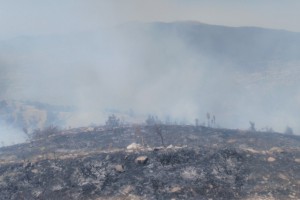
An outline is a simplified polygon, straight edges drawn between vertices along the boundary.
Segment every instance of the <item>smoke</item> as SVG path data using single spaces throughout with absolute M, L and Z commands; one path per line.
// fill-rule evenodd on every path
M 216 123 L 222 127 L 247 129 L 250 121 L 254 121 L 258 129 L 268 126 L 277 131 L 283 131 L 288 124 L 297 133 L 300 129 L 298 122 L 300 109 L 299 83 L 299 63 L 287 56 L 294 55 L 297 49 L 283 48 L 288 59 L 283 62 L 274 60 L 281 51 L 272 46 L 278 37 L 273 31 L 267 32 L 250 28 L 235 32 L 236 28 L 231 28 L 208 26 L 192 22 L 176 23 L 125 23 L 115 27 L 121 16 L 126 15 L 128 20 L 134 20 L 136 16 L 129 16 L 128 6 L 122 13 L 115 3 L 109 3 L 105 6 L 98 6 L 96 1 L 90 4 L 81 4 L 76 1 L 70 13 L 59 12 L 63 17 L 72 16 L 71 24 L 64 29 L 61 21 L 36 30 L 27 30 L 28 35 L 0 41 L 0 85 L 0 99 L 8 99 L 37 101 L 57 105 L 75 106 L 77 110 L 67 121 L 66 126 L 80 126 L 103 123 L 110 112 L 117 112 L 122 116 L 130 111 L 134 111 L 134 120 L 143 120 L 149 114 L 154 114 L 163 119 L 170 117 L 174 120 L 193 124 L 196 117 L 202 122 L 206 122 L 206 112 L 216 116 Z M 281 37 L 285 43 L 290 38 L 288 34 Z M 167 4 L 162 4 L 160 9 L 166 10 Z M 45 16 L 40 13 L 33 13 L 33 16 Z M 11 129 L 1 125 L 5 132 Z M 75 22 L 79 23 L 78 28 L 74 29 Z M 1 139 L 9 137 L 1 134 Z M 77 17 L 75 11 L 81 12 Z M 292 37 L 294 42 L 294 37 L 299 38 L 297 34 Z M 144 4 L 143 11 L 148 6 Z M 112 9 L 115 13 L 109 14 Z M 82 27 L 83 22 L 88 24 Z
M 95 123 L 104 123 L 108 110 L 113 110 L 123 114 L 132 109 L 140 120 L 149 114 L 155 114 L 163 119 L 171 115 L 173 120 L 193 123 L 195 118 L 199 118 L 203 123 L 207 112 L 216 115 L 219 126 L 234 128 L 247 128 L 250 120 L 255 122 L 261 128 L 267 126 L 281 132 L 287 125 L 298 129 L 297 122 L 299 101 L 299 97 L 294 94 L 297 89 L 299 71 L 297 65 L 291 65 L 286 64 L 284 68 L 279 64 L 270 67 L 266 66 L 263 70 L 248 70 L 236 65 L 235 57 L 223 59 L 218 52 L 208 53 L 195 49 L 190 43 L 186 42 L 186 36 L 178 34 L 177 30 L 165 30 L 173 24 L 152 24 L 130 23 L 108 30 L 52 37 L 48 36 L 36 38 L 18 38 L 16 44 L 12 48 L 18 49 L 18 52 L 10 55 L 10 59 L 4 59 L 8 66 L 13 66 L 9 69 L 11 86 L 6 94 L 6 98 L 23 100 L 38 101 L 56 105 L 69 105 L 76 106 L 79 110 L 69 120 L 66 126 L 80 126 Z M 249 54 L 249 64 L 253 56 Z M 220 43 L 219 49 L 223 48 Z
M 11 145 L 23 142 L 25 141 L 25 134 L 15 127 L 12 126 L 0 121 L 0 133 L 1 135 L 0 140 L 1 146 Z

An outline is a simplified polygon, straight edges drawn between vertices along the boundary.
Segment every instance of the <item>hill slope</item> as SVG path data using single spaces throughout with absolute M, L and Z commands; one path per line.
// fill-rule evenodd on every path
M 300 33 L 281 30 L 269 29 L 254 27 L 230 27 L 206 24 L 195 22 L 175 22 L 171 23 L 155 22 L 154 23 L 142 24 L 137 23 L 127 24 L 122 27 L 129 35 L 140 43 L 139 38 L 144 40 L 146 35 L 148 41 L 150 41 L 157 46 L 156 50 L 161 52 L 164 56 L 163 50 L 173 51 L 170 47 L 174 47 L 173 41 L 181 43 L 192 52 L 199 56 L 207 57 L 210 59 L 217 60 L 234 64 L 237 69 L 240 68 L 244 70 L 251 71 L 261 70 L 270 63 L 279 62 L 283 63 L 295 61 L 299 61 L 300 39 Z M 168 45 L 164 48 L 160 45 Z M 148 51 L 150 54 L 155 52 Z
M 157 126 L 137 125 L 133 126 L 108 129 L 101 127 L 66 130 L 58 135 L 25 144 L 1 148 L 0 187 L 0 199 L 33 199 L 37 198 L 50 199 L 208 199 L 300 199 L 300 174 L 300 140 L 299 136 L 291 136 L 274 133 L 252 132 L 235 130 L 217 129 L 204 127 L 163 125 L 159 126 L 167 148 L 161 148 L 161 138 L 157 133 Z M 133 141 L 144 145 L 128 148 Z M 148 157 L 140 162 L 135 161 L 139 156 Z

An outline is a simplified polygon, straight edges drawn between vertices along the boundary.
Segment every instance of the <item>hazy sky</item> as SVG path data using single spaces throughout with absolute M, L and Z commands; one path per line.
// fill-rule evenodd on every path
M 129 21 L 165 21 L 188 20 L 194 20 L 206 23 L 233 26 L 252 26 L 269 27 L 279 29 L 285 29 L 300 32 L 300 25 L 298 19 L 300 19 L 300 0 L 198 0 L 128 0 L 124 1 L 120 0 L 59 0 L 55 1 L 51 0 L 0 0 L 0 24 L 1 28 L 0 39 L 4 39 L 21 35 L 33 35 L 65 33 L 71 33 L 75 31 L 87 31 L 97 29 L 103 26 L 111 26 Z

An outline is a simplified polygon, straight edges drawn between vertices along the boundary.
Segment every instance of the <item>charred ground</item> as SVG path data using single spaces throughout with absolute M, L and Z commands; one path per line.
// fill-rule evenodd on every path
M 80 128 L 61 131 L 56 135 L 22 144 L 1 148 L 0 153 L 1 164 L 0 169 L 0 199 L 300 199 L 300 136 L 286 135 L 277 133 L 253 132 L 237 130 L 219 129 L 197 126 L 165 125 L 155 126 L 133 125 L 119 128 L 91 127 Z M 141 163 L 136 160 L 140 155 L 144 158 Z M 128 147 L 132 142 L 137 144 Z

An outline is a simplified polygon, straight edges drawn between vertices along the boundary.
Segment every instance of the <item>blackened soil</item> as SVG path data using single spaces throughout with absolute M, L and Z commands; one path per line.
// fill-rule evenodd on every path
M 276 133 L 260 133 L 187 126 L 162 126 L 162 133 L 166 146 L 173 145 L 166 148 L 156 148 L 162 145 L 160 137 L 153 127 L 145 126 L 137 127 L 128 127 L 109 130 L 95 130 L 88 132 L 76 132 L 59 135 L 25 144 L 8 147 L 1 149 L 0 184 L 0 199 L 27 199 L 117 199 L 229 199 L 300 199 L 300 141 L 298 136 L 288 136 Z M 126 147 L 133 142 L 143 144 L 144 148 L 133 150 L 127 150 Z M 140 156 L 147 156 L 148 160 L 143 164 L 136 163 L 135 159 Z M 115 169 L 117 165 L 122 165 L 124 169 L 123 173 Z

